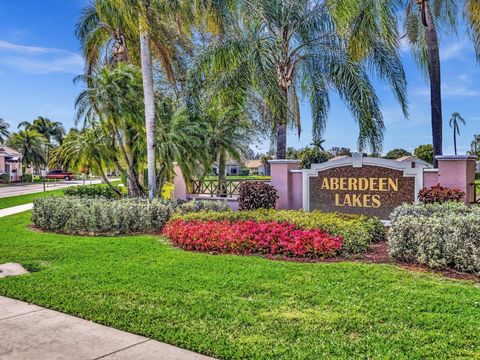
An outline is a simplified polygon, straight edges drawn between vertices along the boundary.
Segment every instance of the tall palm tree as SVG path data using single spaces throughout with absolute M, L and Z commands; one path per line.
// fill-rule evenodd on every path
M 455 155 L 457 155 L 457 143 L 456 138 L 457 134 L 460 135 L 460 132 L 459 123 L 463 123 L 465 126 L 465 121 L 462 117 L 458 112 L 453 112 L 452 117 L 449 122 L 450 127 L 453 129 L 454 141 L 454 147 Z
M 0 118 L 0 144 L 1 144 L 5 143 L 10 135 L 10 132 L 8 131 L 9 125 L 4 119 Z
M 35 130 L 27 129 L 12 134 L 8 140 L 7 145 L 18 151 L 22 154 L 22 160 L 25 166 L 32 166 L 38 169 L 46 164 L 45 154 L 44 150 L 46 141 L 44 136 Z
M 134 197 L 144 196 L 145 192 L 139 178 L 142 171 L 142 165 L 139 147 L 137 143 L 145 129 L 143 120 L 143 107 L 141 94 L 142 90 L 141 73 L 137 67 L 124 63 L 120 63 L 113 70 L 105 67 L 89 78 L 86 84 L 90 84 L 78 97 L 75 104 L 77 111 L 77 124 L 83 120 L 83 127 L 94 126 L 101 126 L 106 134 L 114 139 L 116 151 L 112 159 L 120 173 L 126 177 L 128 186 L 129 196 Z
M 338 33 L 330 9 L 324 1 L 298 0 L 239 0 L 239 13 L 242 18 L 237 26 L 229 29 L 229 36 L 215 44 L 204 57 L 203 64 L 218 74 L 243 66 L 248 70 L 242 79 L 249 82 L 262 95 L 268 112 L 272 114 L 276 134 L 277 158 L 284 158 L 286 154 L 286 140 L 287 128 L 290 124 L 301 131 L 300 110 L 298 96 L 303 95 L 309 99 L 312 109 L 314 139 L 321 137 L 324 130 L 330 104 L 329 99 L 329 89 L 336 90 L 352 112 L 360 127 L 358 146 L 360 150 L 368 145 L 374 150 L 379 150 L 382 146 L 384 126 L 378 99 L 368 77 L 367 64 L 374 64 L 378 75 L 387 80 L 405 110 L 406 108 L 405 96 L 406 86 L 404 73 L 396 50 L 391 46 L 383 45 L 381 37 L 378 40 L 375 49 L 364 62 L 357 61 L 350 56 L 344 36 Z

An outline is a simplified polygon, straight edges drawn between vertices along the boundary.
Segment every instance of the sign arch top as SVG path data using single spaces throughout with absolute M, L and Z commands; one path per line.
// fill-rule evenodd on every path
M 376 216 L 383 220 L 387 220 L 392 210 L 403 203 L 417 201 L 418 192 L 423 188 L 423 173 L 425 168 L 432 168 L 427 163 L 413 158 L 393 160 L 379 158 L 365 157 L 360 153 L 355 153 L 350 157 L 336 159 L 320 164 L 312 164 L 311 168 L 302 170 L 303 192 L 303 207 L 306 211 L 319 210 L 331 212 L 338 212 Z

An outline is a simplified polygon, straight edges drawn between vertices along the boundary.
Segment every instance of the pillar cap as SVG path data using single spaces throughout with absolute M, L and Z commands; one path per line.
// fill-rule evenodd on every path
M 273 160 L 269 160 L 268 162 L 271 164 L 300 164 L 301 162 L 301 160 L 283 159 L 277 159 Z
M 456 161 L 475 160 L 477 160 L 477 156 L 471 155 L 441 155 L 439 156 L 435 156 L 435 160 Z

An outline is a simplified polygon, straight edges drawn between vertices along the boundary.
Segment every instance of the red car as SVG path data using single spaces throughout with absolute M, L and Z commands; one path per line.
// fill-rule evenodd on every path
M 46 178 L 49 179 L 63 179 L 66 181 L 72 180 L 74 178 L 74 174 L 72 173 L 61 170 L 51 170 L 46 174 Z

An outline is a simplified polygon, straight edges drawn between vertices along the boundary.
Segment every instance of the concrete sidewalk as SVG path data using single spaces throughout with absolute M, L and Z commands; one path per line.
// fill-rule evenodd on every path
M 211 358 L 143 337 L 131 334 L 68 315 L 19 301 L 0 296 L 0 360 L 27 360 L 86 359 L 126 360 L 130 359 L 141 360 L 182 360 L 206 360 Z
M 3 217 L 19 213 L 30 210 L 33 208 L 33 203 L 29 203 L 29 204 L 20 205 L 3 209 L 0 209 L 0 218 Z

